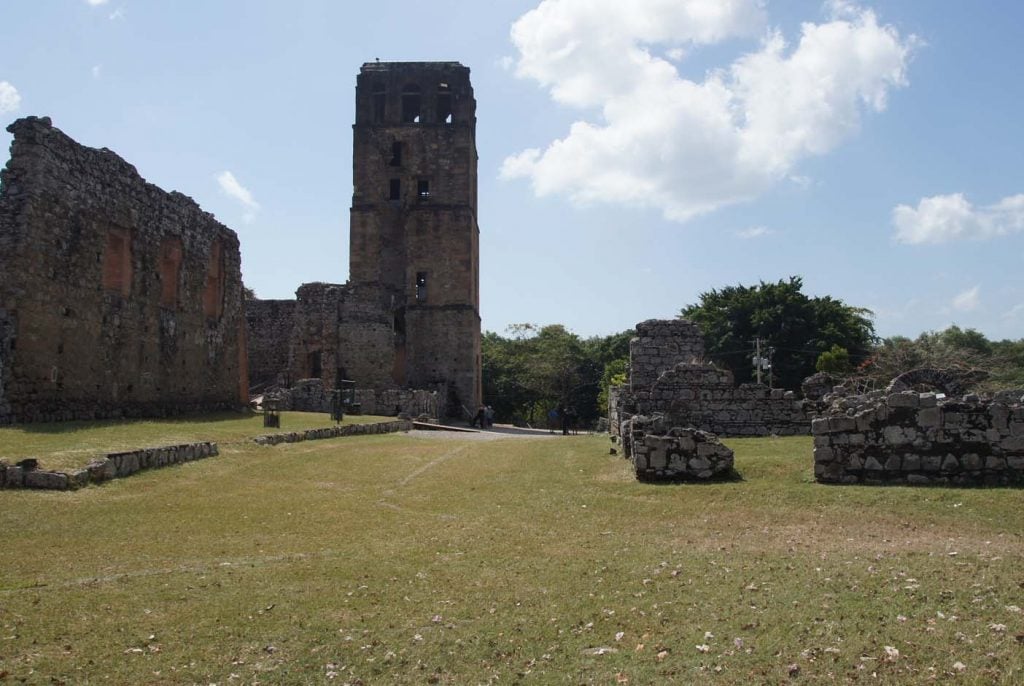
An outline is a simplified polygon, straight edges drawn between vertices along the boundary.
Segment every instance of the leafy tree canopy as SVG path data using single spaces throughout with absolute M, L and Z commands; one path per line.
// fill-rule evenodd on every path
M 848 351 L 849 359 L 855 364 L 868 357 L 876 339 L 869 309 L 850 306 L 832 297 L 810 297 L 802 293 L 802 277 L 794 276 L 774 283 L 761 282 L 754 286 L 730 286 L 702 293 L 699 302 L 683 308 L 682 316 L 698 324 L 704 333 L 706 354 L 717 364 L 732 371 L 738 383 L 756 379 L 752 358 L 755 338 L 761 338 L 763 355 L 771 348 L 773 385 L 793 389 L 798 388 L 803 379 L 813 373 L 818 356 L 838 346 Z
M 606 411 L 598 403 L 599 394 L 605 386 L 603 380 L 607 367 L 614 362 L 625 369 L 631 331 L 606 336 L 583 339 L 559 324 L 540 326 L 532 324 L 515 324 L 507 329 L 508 337 L 487 331 L 482 338 L 482 357 L 484 397 L 494 408 L 498 417 L 505 420 L 520 419 L 535 425 L 543 425 L 550 409 L 565 404 L 574 407 L 583 423 L 590 423 Z

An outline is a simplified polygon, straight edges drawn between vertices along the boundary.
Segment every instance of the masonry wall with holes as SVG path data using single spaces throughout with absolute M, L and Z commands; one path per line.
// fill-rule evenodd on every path
M 157 416 L 185 411 L 240 407 L 247 401 L 247 364 L 238 236 L 182 193 L 168 193 L 144 180 L 134 167 L 109 150 L 84 147 L 53 126 L 48 118 L 26 117 L 6 129 L 14 135 L 10 159 L 0 175 L 0 423 L 47 421 L 100 417 Z

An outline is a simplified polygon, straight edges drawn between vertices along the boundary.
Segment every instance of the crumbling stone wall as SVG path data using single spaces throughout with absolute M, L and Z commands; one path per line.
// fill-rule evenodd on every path
M 815 404 L 798 399 L 795 393 L 756 384 L 735 385 L 732 373 L 703 361 L 704 343 L 699 327 L 688 320 L 648 320 L 637 325 L 637 335 L 630 343 L 629 386 L 609 393 L 609 405 L 610 429 L 613 435 L 621 434 L 621 423 L 634 415 L 662 415 L 674 426 L 689 427 L 725 436 L 802 435 L 809 433 L 811 413 L 815 410 Z
M 681 363 L 660 375 L 649 391 L 636 393 L 634 399 L 636 412 L 643 414 L 661 413 L 674 425 L 691 427 L 726 436 L 805 435 L 810 431 L 810 414 L 815 406 L 797 398 L 795 393 L 756 384 L 745 384 L 735 387 L 732 373 L 706 363 Z
M 679 363 L 689 363 L 702 361 L 704 354 L 704 342 L 703 335 L 698 325 L 688 320 L 675 319 L 673 320 L 647 320 L 636 325 L 636 336 L 630 342 L 629 388 L 632 393 L 641 393 L 649 390 L 663 372 L 672 369 Z
M 406 389 L 357 389 L 355 393 L 355 402 L 359 404 L 361 414 L 388 416 L 404 413 L 414 417 L 425 415 L 436 419 L 442 409 L 440 394 L 435 391 Z M 332 399 L 329 387 L 320 379 L 302 379 L 289 389 L 275 389 L 271 392 L 278 400 L 278 409 L 311 412 L 330 412 Z
M 28 117 L 15 122 L 6 129 L 14 135 L 10 159 L 0 179 L 0 423 L 126 416 L 157 416 L 185 411 L 241 407 L 247 400 L 246 346 L 238 237 L 181 193 L 167 193 L 144 180 L 133 167 L 111 151 L 79 145 L 44 118 Z
M 354 380 L 361 386 L 383 388 L 394 386 L 393 370 L 395 365 L 394 324 L 387 310 L 378 303 L 378 289 L 370 285 L 335 284 L 315 282 L 300 285 L 295 300 L 257 300 L 248 302 L 247 313 L 248 336 L 250 341 L 250 387 L 255 388 L 271 385 L 290 386 L 299 379 L 320 378 L 330 390 L 338 378 Z
M 674 427 L 665 419 L 637 416 L 625 421 L 623 428 L 624 456 L 631 461 L 638 479 L 644 481 L 683 479 L 706 480 L 731 476 L 734 472 L 734 455 L 732 450 L 722 444 L 714 434 L 692 428 Z
M 813 421 L 815 477 L 823 483 L 898 483 L 915 484 L 999 485 L 1024 483 L 1024 409 L 1019 398 L 1012 403 L 969 395 L 955 399 L 911 391 L 888 393 L 883 391 L 866 395 L 836 399 L 826 413 Z

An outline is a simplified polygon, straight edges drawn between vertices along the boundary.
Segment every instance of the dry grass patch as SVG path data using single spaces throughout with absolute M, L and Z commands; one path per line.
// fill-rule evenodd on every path
M 5 533 L 4 564 L 0 566 L 0 670 L 31 683 L 379 683 L 777 683 L 798 680 L 903 684 L 955 678 L 962 683 L 1016 683 L 1024 666 L 1021 577 L 1024 527 L 1019 489 L 978 490 L 827 487 L 810 482 L 810 439 L 755 439 L 731 441 L 744 482 L 653 486 L 633 481 L 625 461 L 607 454 L 607 439 L 596 437 L 486 441 L 423 441 L 397 434 L 263 448 L 238 444 L 222 456 L 71 493 L 7 492 L 0 494 L 0 527 Z

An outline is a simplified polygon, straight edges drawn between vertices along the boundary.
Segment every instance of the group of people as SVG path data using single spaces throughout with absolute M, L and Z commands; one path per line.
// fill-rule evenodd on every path
M 493 426 L 494 414 L 493 408 L 489 405 L 485 406 L 481 405 L 471 423 L 471 426 L 478 426 L 482 429 L 488 428 Z

